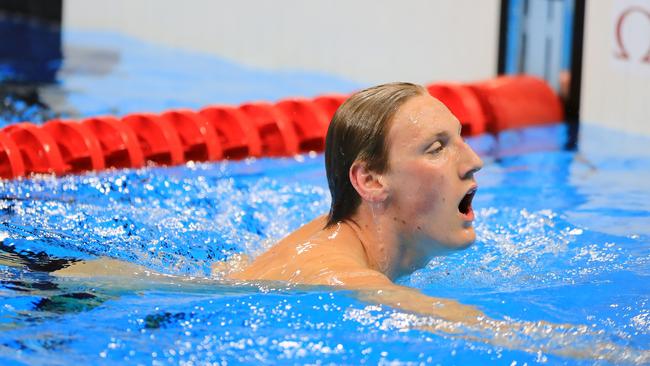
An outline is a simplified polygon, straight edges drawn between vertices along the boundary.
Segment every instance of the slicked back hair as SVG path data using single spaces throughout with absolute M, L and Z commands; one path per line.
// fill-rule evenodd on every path
M 380 85 L 357 92 L 347 99 L 338 109 L 333 117 L 328 129 L 325 146 L 325 160 L 327 176 L 332 202 L 326 226 L 329 227 L 352 216 L 360 204 L 361 198 L 351 183 L 349 177 L 349 171 L 353 163 L 358 160 L 364 161 L 369 170 L 379 173 L 385 172 L 388 168 L 388 161 L 387 136 L 392 120 L 397 111 L 406 101 L 415 96 L 429 94 L 422 86 L 410 83 L 399 82 Z

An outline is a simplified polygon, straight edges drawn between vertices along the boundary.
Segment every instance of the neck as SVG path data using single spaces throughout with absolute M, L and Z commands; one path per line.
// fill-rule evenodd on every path
M 363 247 L 369 267 L 384 274 L 392 280 L 411 273 L 425 265 L 428 261 L 428 254 L 423 251 L 424 246 L 415 238 L 402 234 L 401 227 L 405 224 L 387 213 L 385 208 L 379 205 L 372 206 L 364 201 L 351 219 L 346 221 L 355 232 Z

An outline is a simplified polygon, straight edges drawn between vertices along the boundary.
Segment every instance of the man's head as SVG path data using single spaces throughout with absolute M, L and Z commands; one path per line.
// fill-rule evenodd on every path
M 379 173 L 384 172 L 388 167 L 387 135 L 394 115 L 405 102 L 415 96 L 428 94 L 426 90 L 421 86 L 409 83 L 390 83 L 369 88 L 356 93 L 349 98 L 339 107 L 330 124 L 327 135 L 325 150 L 325 160 L 328 183 L 332 199 L 327 225 L 331 226 L 340 221 L 350 218 L 361 202 L 361 198 L 349 179 L 349 172 L 352 165 L 355 161 L 364 161 L 369 169 Z
M 425 257 L 439 250 L 464 248 L 474 241 L 475 235 L 472 223 L 474 216 L 471 203 L 476 186 L 473 174 L 482 167 L 482 161 L 460 136 L 461 124 L 443 103 L 432 97 L 420 86 L 403 83 L 383 85 L 365 90 L 354 95 L 340 107 L 332 121 L 326 141 L 326 166 L 332 201 L 328 225 L 354 217 L 361 204 L 367 204 L 371 212 L 380 213 L 404 243 L 412 242 Z

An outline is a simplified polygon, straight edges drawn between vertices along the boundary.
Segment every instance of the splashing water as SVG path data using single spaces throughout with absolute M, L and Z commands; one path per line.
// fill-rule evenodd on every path
M 213 361 L 312 363 L 319 362 L 349 363 L 424 362 L 476 363 L 488 360 L 536 363 L 593 363 L 581 353 L 588 345 L 607 362 L 642 364 L 650 335 L 647 281 L 649 256 L 646 236 L 624 237 L 603 233 L 575 223 L 571 219 L 590 201 L 565 180 L 549 179 L 548 173 L 574 162 L 561 152 L 540 161 L 534 155 L 520 168 L 521 158 L 488 165 L 478 180 L 483 184 L 475 201 L 478 243 L 464 251 L 433 259 L 427 267 L 400 281 L 433 296 L 451 298 L 480 307 L 489 317 L 505 322 L 511 330 L 493 334 L 383 306 L 367 305 L 350 292 L 272 284 L 236 287 L 208 279 L 211 263 L 242 253 L 255 256 L 285 234 L 328 210 L 329 200 L 320 156 L 280 160 L 263 160 L 109 172 L 54 179 L 49 177 L 2 183 L 2 263 L 3 305 L 0 315 L 2 357 L 38 364 L 66 354 L 66 362 L 94 360 L 173 363 Z M 53 265 L 52 258 L 74 260 L 110 256 L 172 275 L 163 279 L 53 278 L 36 265 Z M 552 201 L 531 198 L 539 194 L 568 198 Z M 571 325 L 567 328 L 548 328 L 548 322 Z M 489 342 L 510 342 L 511 347 L 494 346 Z M 289 166 L 295 174 L 290 178 L 281 173 Z M 545 181 L 529 175 L 545 175 Z
M 265 177 L 257 180 L 254 163 L 242 163 L 242 169 L 249 169 L 254 179 L 248 179 L 245 174 L 236 179 L 230 176 L 227 162 L 216 166 L 217 173 L 201 174 L 208 166 L 171 170 L 165 173 L 159 169 L 96 174 L 79 177 L 48 178 L 0 183 L 4 195 L 0 202 L 4 225 L 5 245 L 28 249 L 33 252 L 43 251 L 54 255 L 87 258 L 93 256 L 108 256 L 140 264 L 162 272 L 198 276 L 209 276 L 209 265 L 213 262 L 225 259 L 233 253 L 245 252 L 253 255 L 257 254 L 301 223 L 322 213 L 329 203 L 327 193 L 320 187 L 289 184 Z M 297 202 L 311 202 L 304 208 L 294 211 L 291 206 Z

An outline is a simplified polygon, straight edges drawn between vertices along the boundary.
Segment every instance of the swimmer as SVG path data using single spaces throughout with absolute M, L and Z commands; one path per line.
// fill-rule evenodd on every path
M 337 110 L 328 129 L 325 152 L 326 172 L 332 200 L 330 212 L 303 226 L 283 239 L 249 264 L 242 255 L 227 263 L 219 262 L 213 266 L 214 277 L 241 282 L 277 281 L 307 285 L 326 285 L 358 290 L 364 299 L 453 321 L 476 322 L 483 314 L 473 307 L 464 305 L 452 300 L 432 298 L 414 289 L 394 284 L 395 280 L 425 266 L 432 257 L 468 247 L 474 240 L 472 200 L 477 188 L 474 175 L 482 166 L 482 161 L 461 137 L 461 125 L 445 105 L 433 97 L 421 86 L 408 83 L 392 83 L 374 87 L 355 93 Z M 141 266 L 106 258 L 80 262 L 55 272 L 57 276 L 81 277 L 113 275 L 120 276 L 151 276 L 152 272 Z
M 354 295 L 364 300 L 443 320 L 421 328 L 435 332 L 453 333 L 462 338 L 483 341 L 513 349 L 526 349 L 533 352 L 548 352 L 580 359 L 603 359 L 618 362 L 633 354 L 629 359 L 650 361 L 650 353 L 643 351 L 637 354 L 605 341 L 590 343 L 589 347 L 578 347 L 570 332 L 589 333 L 584 326 L 535 322 L 491 319 L 478 309 L 454 300 L 428 296 L 415 289 L 395 284 L 395 280 L 427 265 L 433 257 L 464 249 L 475 241 L 473 199 L 478 187 L 475 176 L 484 163 L 461 136 L 461 124 L 445 105 L 433 97 L 421 86 L 408 83 L 390 83 L 366 89 L 354 94 L 339 107 L 329 126 L 325 147 L 325 165 L 332 203 L 328 214 L 317 218 L 284 238 L 248 265 L 242 265 L 242 257 L 236 258 L 233 271 L 225 275 L 228 279 L 247 282 L 278 281 L 299 284 L 332 286 L 354 290 Z M 559 334 L 554 346 L 527 346 L 525 337 L 553 337 Z
M 570 332 L 583 326 L 492 319 L 476 308 L 453 300 L 428 296 L 415 289 L 395 284 L 395 280 L 425 266 L 433 257 L 464 249 L 474 242 L 476 236 L 473 224 L 472 200 L 478 188 L 474 175 L 484 163 L 462 138 L 460 123 L 444 104 L 429 95 L 424 87 L 408 83 L 392 83 L 366 89 L 354 94 L 337 110 L 328 129 L 325 152 L 326 170 L 332 201 L 329 213 L 313 220 L 281 240 L 250 263 L 243 254 L 226 263 L 220 262 L 213 266 L 213 276 L 235 283 L 260 283 L 276 281 L 304 285 L 322 285 L 353 290 L 354 295 L 364 300 L 435 318 L 442 321 L 422 328 L 435 332 L 456 333 L 461 337 L 532 352 L 548 352 L 577 358 L 619 360 L 626 351 L 608 342 L 591 344 L 587 347 L 574 347 Z M 78 277 L 105 275 L 163 277 L 141 266 L 105 258 L 79 262 L 52 273 L 57 276 Z M 532 336 L 552 337 L 559 332 L 558 340 L 550 346 L 528 346 L 525 339 Z M 650 355 L 645 350 L 639 358 L 650 360 Z
M 475 308 L 447 300 L 429 298 L 412 289 L 394 284 L 395 280 L 425 266 L 432 257 L 468 247 L 474 240 L 472 199 L 478 187 L 474 175 L 482 166 L 482 161 L 461 137 L 461 124 L 445 105 L 433 97 L 421 86 L 408 83 L 391 83 L 370 88 L 354 94 L 338 109 L 331 122 L 326 138 L 325 163 L 332 202 L 329 214 L 318 218 L 295 231 L 257 258 L 242 270 L 228 275 L 230 279 L 248 281 L 270 280 L 302 284 L 339 286 L 347 288 L 384 291 L 384 296 L 371 296 L 377 301 L 394 305 L 399 302 L 402 309 L 436 315 L 451 320 L 467 320 L 482 315 Z M 433 306 L 432 301 L 446 306 Z M 412 300 L 405 302 L 404 295 Z

